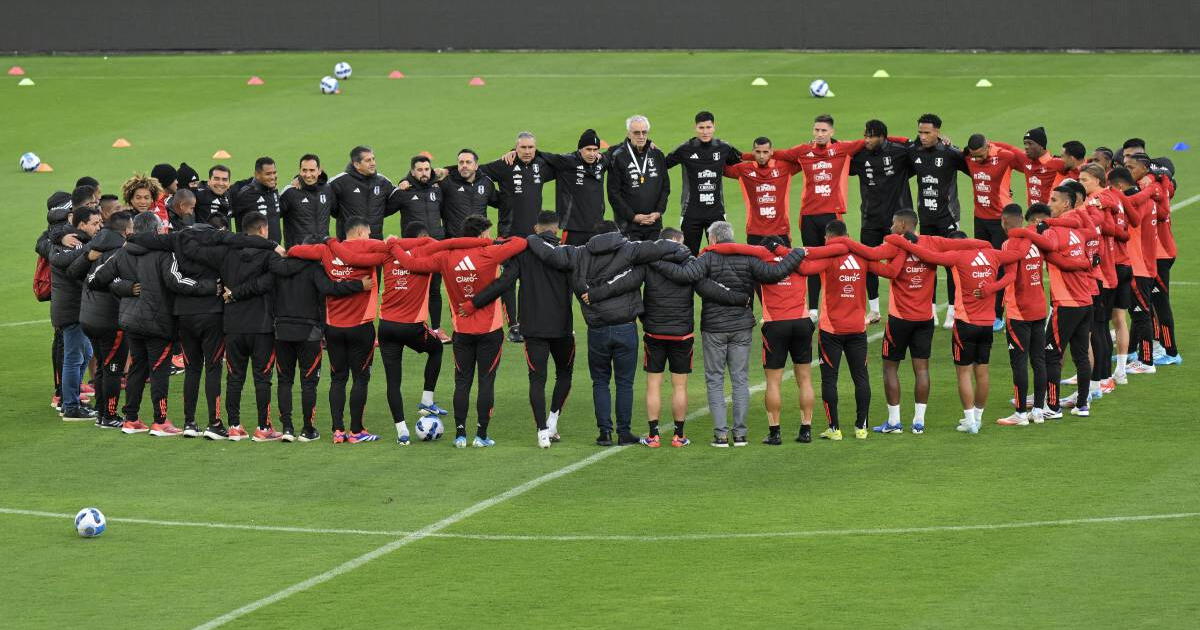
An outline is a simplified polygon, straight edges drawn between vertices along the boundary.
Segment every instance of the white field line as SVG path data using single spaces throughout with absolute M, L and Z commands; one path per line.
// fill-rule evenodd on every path
M 474 504 L 443 519 L 341 564 L 333 568 L 217 617 L 196 627 L 200 630 L 215 628 L 277 602 L 348 573 L 369 562 L 410 544 L 420 541 L 491 507 L 526 493 L 546 483 L 567 475 L 620 452 L 623 448 L 608 448 L 597 452 L 585 458 L 514 487 L 504 492 Z
M 51 319 L 42 319 L 40 320 L 33 320 L 14 322 L 0 323 L 0 327 L 16 327 L 29 325 L 50 323 Z
M 636 534 L 490 534 L 429 532 L 420 536 L 425 538 L 528 542 L 587 542 L 591 541 L 660 542 L 668 541 L 750 539 L 787 539 L 836 536 L 908 535 L 925 533 L 983 531 L 1186 519 L 1199 518 L 1200 512 L 1182 512 L 1161 514 L 1105 516 L 1047 520 L 955 525 L 937 525 L 883 528 L 835 529 L 753 532 L 714 532 L 640 535 Z M 133 518 L 109 518 L 111 522 L 168 526 L 194 527 L 290 533 L 377 536 L 417 536 L 420 532 L 373 530 L 333 529 L 154 520 Z M 0 514 L 63 519 L 73 519 L 71 514 L 4 508 L 0 508 Z M 600 453 L 610 453 L 617 449 L 608 449 Z
M 1200 194 L 1188 198 L 1176 204 L 1172 204 L 1171 210 L 1173 212 L 1193 204 L 1200 200 Z

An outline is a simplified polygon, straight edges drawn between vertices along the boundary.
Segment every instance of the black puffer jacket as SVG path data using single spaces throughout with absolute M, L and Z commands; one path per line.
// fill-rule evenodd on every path
M 422 182 L 410 175 L 400 181 L 408 182 L 409 186 L 406 190 L 395 188 L 387 200 L 386 213 L 390 215 L 399 212 L 401 216 L 401 230 L 406 230 L 411 223 L 419 221 L 425 225 L 431 237 L 439 240 L 445 238 L 445 232 L 442 221 L 442 206 L 444 201 L 440 183 L 432 181 Z
M 580 302 L 587 326 L 603 326 L 633 322 L 643 311 L 640 286 L 644 271 L 633 267 L 660 259 L 664 256 L 678 251 L 684 245 L 668 240 L 631 242 L 618 232 L 610 232 L 593 236 L 584 246 L 563 246 L 555 247 L 536 235 L 528 236 L 529 249 L 544 263 L 558 269 L 571 270 L 571 286 L 577 296 L 589 293 L 589 303 Z M 592 288 L 600 289 L 596 296 L 590 294 Z
M 185 250 L 188 256 L 217 270 L 222 283 L 231 290 L 245 291 L 238 299 L 223 306 L 224 333 L 254 334 L 272 333 L 274 327 L 274 311 L 270 291 L 272 284 L 270 275 L 274 264 L 278 264 L 280 256 L 273 251 L 274 242 L 257 236 L 239 235 L 241 239 L 249 239 L 255 242 L 255 247 L 244 247 L 221 245 L 194 247 Z M 248 287 L 258 287 L 251 291 Z
M 67 218 L 72 209 L 71 194 L 58 190 L 47 199 L 47 228 L 38 238 L 35 245 L 35 251 L 43 258 L 49 260 L 52 246 L 58 243 L 62 236 L 73 229 L 67 222 Z
M 753 256 L 741 255 L 725 255 L 712 251 L 704 252 L 697 258 L 679 267 L 683 273 L 679 276 L 695 283 L 706 277 L 733 291 L 752 294 L 756 283 L 775 283 L 785 277 L 798 266 L 804 255 L 803 249 L 796 248 L 778 263 L 769 264 Z M 731 332 L 753 328 L 755 324 L 755 318 L 750 304 L 728 305 L 709 299 L 704 299 L 702 304 L 701 321 L 701 330 L 708 332 Z M 672 273 L 664 266 L 675 264 L 658 261 L 650 266 L 663 273 Z
M 285 341 L 315 341 L 321 339 L 325 317 L 325 296 L 340 296 L 362 291 L 363 287 L 360 280 L 335 281 L 330 279 L 319 262 L 295 258 L 282 259 L 272 257 L 270 265 L 272 273 L 264 275 L 247 285 L 230 288 L 235 301 L 241 301 L 253 294 L 262 292 L 263 287 L 271 287 L 275 318 L 274 325 L 276 338 Z
M 107 287 L 101 288 L 93 288 L 92 283 L 98 269 L 110 261 L 113 257 L 124 245 L 125 239 L 122 234 L 104 227 L 88 244 L 89 251 L 99 251 L 102 255 L 95 261 L 88 261 L 86 276 L 87 282 L 83 291 L 80 310 L 80 322 L 86 326 L 102 329 L 116 329 L 118 325 L 120 299 L 108 291 Z M 86 261 L 86 254 L 82 259 Z
M 316 183 L 310 186 L 301 182 L 296 186 L 289 185 L 280 194 L 279 211 L 282 219 L 284 244 L 288 247 L 304 243 L 306 239 L 312 237 L 322 241 L 329 236 L 329 224 L 335 197 L 322 172 Z
M 570 272 L 558 269 L 542 262 L 528 248 L 504 263 L 504 271 L 497 279 L 470 299 L 476 308 L 481 308 L 498 298 L 507 291 L 520 279 L 518 294 L 518 317 L 522 336 L 537 338 L 558 338 L 571 335 L 573 331 L 573 311 L 570 284 Z M 538 235 L 544 242 L 557 247 L 561 243 L 555 234 L 548 232 Z
M 84 232 L 77 229 L 71 232 L 82 244 L 77 247 L 69 247 L 56 243 L 52 245 L 49 260 L 51 267 L 51 322 L 54 327 L 60 328 L 78 323 L 83 288 L 80 276 L 71 274 L 68 269 L 71 265 L 86 254 L 86 244 L 91 238 Z
M 212 281 L 187 278 L 180 273 L 175 255 L 169 252 L 153 251 L 132 242 L 126 244 L 108 263 L 98 269 L 89 285 L 97 287 L 107 286 L 112 293 L 121 296 L 118 323 L 120 328 L 126 332 L 164 339 L 174 339 L 176 330 L 173 306 L 175 294 L 190 295 L 216 294 L 217 284 Z M 140 285 L 140 293 L 136 296 L 132 294 L 132 284 Z
M 734 291 L 710 279 L 704 278 L 693 284 L 682 266 L 694 259 L 685 248 L 664 257 L 662 262 L 646 266 L 643 294 L 644 311 L 641 317 L 645 334 L 682 337 L 694 333 L 694 311 L 693 290 L 701 295 L 703 299 L 730 306 L 743 306 L 749 303 L 751 293 Z
M 336 202 L 331 210 L 332 214 L 337 220 L 337 237 L 344 240 L 346 222 L 353 218 L 362 218 L 371 225 L 371 238 L 381 239 L 384 220 L 386 216 L 386 202 L 394 187 L 388 178 L 378 173 L 368 177 L 359 173 L 351 162 L 347 166 L 345 171 L 331 178 L 328 183 L 336 198 Z

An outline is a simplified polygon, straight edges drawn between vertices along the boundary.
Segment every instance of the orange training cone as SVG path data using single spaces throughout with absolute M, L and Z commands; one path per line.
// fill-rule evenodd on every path
M 431 153 L 423 150 L 417 155 L 423 156 L 433 161 L 433 157 Z
M 35 172 L 52 172 L 55 170 L 48 163 L 42 162 L 35 170 Z
M 127 148 L 131 146 L 131 143 L 127 140 L 123 138 L 117 138 L 112 145 L 113 148 Z
M 230 159 L 232 156 L 226 151 L 222 149 L 215 152 L 212 157 L 214 159 Z
M 388 76 L 389 79 L 402 79 L 406 77 L 401 71 L 397 70 L 393 70 Z
M 247 85 L 264 85 L 264 80 L 257 76 L 253 76 L 247 81 Z
M 485 85 L 484 80 L 480 77 L 473 77 L 468 84 L 470 86 L 481 86 Z
M 601 149 L 605 149 L 609 148 L 610 145 L 605 140 L 601 139 L 599 143 L 599 148 Z
M 13 76 L 22 76 L 26 74 L 22 67 L 18 66 L 12 66 L 8 71 L 8 75 Z

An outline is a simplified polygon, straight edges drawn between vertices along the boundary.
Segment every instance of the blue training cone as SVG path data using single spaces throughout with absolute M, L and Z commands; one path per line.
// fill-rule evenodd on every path
M 1190 145 L 1184 142 L 1177 142 L 1173 147 L 1173 151 L 1185 151 L 1190 149 Z

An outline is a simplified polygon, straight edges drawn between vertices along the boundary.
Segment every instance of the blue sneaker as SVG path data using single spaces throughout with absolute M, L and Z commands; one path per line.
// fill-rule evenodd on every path
M 457 436 L 454 440 L 454 448 L 465 448 L 467 445 L 467 440 L 465 436 Z
M 490 447 L 495 445 L 495 441 L 489 438 L 481 437 L 477 435 L 472 442 L 472 447 L 479 448 L 485 448 Z
M 872 428 L 872 431 L 878 433 L 903 433 L 903 427 L 902 423 L 892 424 L 886 422 L 883 424 Z
M 397 436 L 396 442 L 400 446 L 408 446 L 410 443 L 410 435 Z
M 429 405 L 419 404 L 418 407 L 418 414 L 422 416 L 443 416 L 448 415 L 448 411 L 439 407 L 435 402 Z
M 1163 356 L 1154 359 L 1154 365 L 1158 366 L 1173 365 L 1182 365 L 1182 356 L 1177 354 L 1173 356 L 1164 354 Z
M 914 435 L 920 435 L 924 433 L 924 423 L 915 423 L 911 426 L 911 430 Z
M 992 328 L 994 333 L 1003 331 L 1005 327 L 1005 322 L 1004 318 L 997 318 L 994 322 Z

